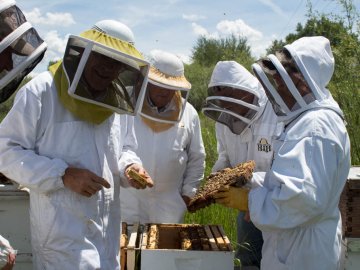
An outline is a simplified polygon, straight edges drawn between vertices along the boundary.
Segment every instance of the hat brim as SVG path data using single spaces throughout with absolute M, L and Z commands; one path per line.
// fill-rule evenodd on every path
M 168 87 L 176 89 L 185 89 L 189 90 L 191 89 L 191 85 L 183 75 L 181 76 L 170 76 L 163 73 L 157 69 L 151 65 L 148 77 L 150 82 L 154 82 L 160 84 L 164 87 Z

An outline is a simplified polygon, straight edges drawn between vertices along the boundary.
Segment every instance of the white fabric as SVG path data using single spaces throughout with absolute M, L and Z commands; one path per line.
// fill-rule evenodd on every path
M 211 105 L 212 100 L 219 100 L 237 104 L 249 108 L 248 115 L 241 115 L 226 108 L 215 108 L 207 105 L 203 106 L 203 112 L 210 117 L 212 109 L 218 112 L 222 112 L 218 120 L 213 119 L 229 126 L 232 131 L 240 135 L 261 115 L 267 101 L 266 95 L 259 81 L 247 70 L 241 65 L 235 61 L 219 61 L 216 65 L 213 71 L 208 87 L 223 86 L 232 87 L 236 91 L 245 91 L 250 93 L 257 97 L 256 102 L 252 102 L 255 104 L 250 104 L 242 100 L 237 100 L 232 97 L 212 96 L 207 97 L 206 101 Z M 233 121 L 228 119 L 236 119 L 232 117 L 236 117 L 238 121 L 238 127 L 236 128 Z
M 309 86 L 311 91 L 315 95 L 316 100 L 304 106 L 299 106 L 299 109 L 293 111 L 287 115 L 279 117 L 279 120 L 289 122 L 305 111 L 308 110 L 319 107 L 326 108 L 333 110 L 342 116 L 343 113 L 331 95 L 330 91 L 326 88 L 334 72 L 334 58 L 330 47 L 330 43 L 327 38 L 320 36 L 316 36 L 312 37 L 303 37 L 284 47 L 288 50 L 304 78 Z
M 35 269 L 119 269 L 118 253 L 119 249 L 120 222 L 119 193 L 120 177 L 124 177 L 125 166 L 140 161 L 133 151 L 137 147 L 133 127 L 133 117 L 114 114 L 100 125 L 94 125 L 77 119 L 60 104 L 51 73 L 43 72 L 19 90 L 13 107 L 0 126 L 0 171 L 10 178 L 30 189 L 30 205 L 31 239 L 33 251 L 33 262 Z M 68 166 L 88 169 L 107 180 L 112 185 L 110 189 L 104 189 L 89 198 L 77 194 L 64 187 L 61 177 Z
M 221 86 L 227 86 L 232 87 L 235 89 L 245 90 L 253 94 L 258 97 L 260 106 L 264 106 L 267 101 L 266 95 L 262 87 L 257 79 L 245 68 L 235 61 L 219 61 L 216 65 L 213 71 L 208 87 Z
M 8 240 L 6 239 L 1 235 L 0 236 L 0 269 L 6 265 L 8 261 L 8 258 L 9 254 L 15 254 L 18 252 L 12 248 Z
M 216 130 L 217 146 L 218 158 L 213 167 L 212 170 L 214 172 L 227 167 L 233 167 L 242 162 L 250 160 L 254 160 L 256 164 L 255 171 L 267 171 L 270 167 L 273 155 L 273 141 L 281 130 L 282 125 L 277 123 L 277 119 L 275 113 L 273 112 L 271 104 L 268 102 L 266 105 L 262 115 L 241 135 L 237 135 L 231 132 L 229 128 L 223 124 L 217 123 L 215 126 Z M 260 144 L 261 140 L 266 140 L 267 144 Z
M 252 221 L 263 233 L 264 240 L 262 266 L 266 268 L 279 270 L 284 269 L 338 269 L 341 244 L 341 223 L 338 205 L 340 195 L 347 177 L 350 165 L 349 140 L 341 118 L 331 110 L 313 110 L 308 112 L 291 124 L 279 140 L 274 151 L 276 152 L 271 170 L 265 177 L 264 186 L 253 189 L 249 196 L 249 207 Z
M 218 158 L 211 170 L 214 172 L 227 167 L 233 167 L 242 162 L 253 160 L 256 162 L 256 166 L 255 171 L 265 171 L 270 168 L 273 151 L 273 139 L 280 134 L 282 125 L 277 123 L 277 118 L 270 103 L 267 98 L 264 90 L 256 78 L 241 65 L 234 61 L 221 61 L 215 67 L 208 87 L 219 86 L 229 86 L 235 89 L 245 89 L 258 97 L 260 109 L 258 114 L 254 119 L 250 126 L 245 129 L 243 133 L 239 135 L 232 133 L 228 127 L 220 123 L 215 124 L 216 131 Z M 265 140 L 268 145 L 258 145 Z
M 112 20 L 101 20 L 103 21 L 98 21 L 92 28 L 108 35 L 119 39 L 127 42 L 134 45 L 135 41 L 134 34 L 130 28 L 124 24 L 118 21 Z
M 12 6 L 16 5 L 16 1 L 14 0 L 2 0 L 0 4 L 0 12 L 1 12 L 6 9 Z
M 184 76 L 184 66 L 180 58 L 175 55 L 174 54 L 159 50 L 152 50 L 150 53 L 150 57 L 151 57 L 150 61 L 151 65 L 164 74 L 168 75 L 166 76 L 170 76 L 177 77 Z
M 200 182 L 203 178 L 205 162 L 205 152 L 202 139 L 199 119 L 196 111 L 191 104 L 188 103 L 180 122 L 169 129 L 163 132 L 154 133 L 149 127 L 142 122 L 141 117 L 137 116 L 135 122 L 135 129 L 139 147 L 136 152 L 141 159 L 144 167 L 153 179 L 154 183 L 154 188 L 144 190 L 126 189 L 121 188 L 121 201 L 122 221 L 132 222 L 179 223 L 183 222 L 183 216 L 186 209 L 186 206 L 181 196 L 184 195 L 190 197 L 194 195 Z
M 314 104 L 311 110 L 305 111 L 286 126 L 283 133 L 276 142 L 274 149 L 274 160 L 270 171 L 266 174 L 263 184 L 252 189 L 249 194 L 249 205 L 251 220 L 262 231 L 264 240 L 261 267 L 265 269 L 276 270 L 289 269 L 293 270 L 302 269 L 321 269 L 326 270 L 339 269 L 341 244 L 341 220 L 338 205 L 340 196 L 350 168 L 350 144 L 347 132 L 336 102 L 330 97 Z M 314 78 L 318 75 L 317 79 L 322 78 L 323 74 L 313 73 L 315 69 L 314 63 L 322 64 L 322 54 L 310 54 L 310 58 L 316 58 L 312 61 L 307 60 L 311 67 L 308 71 Z M 328 75 L 334 67 L 326 64 L 325 66 L 318 66 L 318 70 Z M 323 89 L 323 93 L 327 92 L 323 83 L 316 86 Z

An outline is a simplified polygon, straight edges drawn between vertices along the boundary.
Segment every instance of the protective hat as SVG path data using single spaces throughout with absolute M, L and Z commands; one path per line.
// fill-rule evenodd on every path
M 149 62 L 151 63 L 148 79 L 148 85 L 146 89 L 145 97 L 140 114 L 145 118 L 163 123 L 173 124 L 179 122 L 184 111 L 186 103 L 191 87 L 191 85 L 186 78 L 184 74 L 184 65 L 180 58 L 171 53 L 159 50 L 154 50 L 150 52 Z M 164 97 L 169 96 L 171 98 L 163 108 L 159 108 L 151 98 L 154 93 L 152 89 L 155 89 L 161 93 L 157 94 Z
M 110 36 L 115 37 L 119 39 L 129 43 L 133 45 L 135 45 L 135 40 L 134 35 L 131 29 L 124 24 L 120 22 L 112 20 L 103 20 L 98 22 L 91 28 L 93 29 L 106 34 Z
M 149 67 L 149 63 L 143 59 L 141 54 L 129 41 L 133 43 L 134 38 L 130 29 L 122 23 L 111 20 L 105 20 L 95 24 L 92 29 L 85 32 L 78 36 L 71 35 L 68 40 L 63 61 L 63 66 L 70 86 L 68 90 L 69 95 L 77 99 L 104 107 L 116 112 L 134 115 L 138 112 L 140 102 L 143 98 Z
M 29 74 L 42 59 L 47 48 L 46 43 L 41 39 L 36 31 L 26 19 L 21 10 L 16 5 L 15 0 L 4 0 L 0 2 L 0 103 L 8 99 L 16 90 L 25 76 Z
M 202 108 L 202 112 L 208 117 L 229 127 L 232 132 L 239 135 L 259 117 L 263 111 L 267 100 L 265 92 L 256 78 L 241 65 L 234 61 L 219 61 L 216 65 L 213 71 L 208 88 L 208 95 Z
M 334 110 L 342 116 L 342 112 L 326 87 L 332 76 L 334 69 L 334 58 L 330 46 L 329 40 L 324 37 L 318 36 L 316 37 L 304 37 L 297 40 L 291 44 L 286 45 L 282 50 L 261 59 L 252 65 L 253 70 L 263 86 L 269 99 L 273 106 L 275 113 L 279 116 L 279 120 L 288 120 L 292 119 L 304 111 L 312 108 L 321 107 L 326 107 Z

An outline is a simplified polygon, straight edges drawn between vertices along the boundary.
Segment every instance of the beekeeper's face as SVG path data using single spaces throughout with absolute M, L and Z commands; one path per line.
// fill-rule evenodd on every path
M 171 90 L 157 86 L 150 83 L 148 83 L 147 88 L 148 93 L 151 100 L 154 104 L 156 107 L 160 108 L 166 106 L 171 101 L 174 96 L 176 91 L 172 90 Z
M 84 72 L 84 77 L 91 89 L 90 90 L 95 92 L 99 92 L 104 91 L 109 87 L 111 83 L 120 73 L 123 69 L 123 64 L 108 57 L 97 53 L 92 53 L 89 57 Z

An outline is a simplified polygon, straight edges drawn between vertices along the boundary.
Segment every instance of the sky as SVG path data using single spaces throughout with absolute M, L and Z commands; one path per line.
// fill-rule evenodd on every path
M 58 59 L 62 57 L 69 34 L 78 35 L 82 32 L 89 29 L 98 21 L 106 19 L 114 19 L 126 24 L 133 31 L 135 38 L 135 47 L 144 54 L 148 54 L 151 50 L 158 49 L 167 51 L 176 54 L 186 63 L 190 62 L 192 52 L 197 40 L 201 36 L 216 38 L 225 38 L 233 35 L 246 37 L 253 56 L 258 57 L 265 54 L 265 49 L 276 39 L 283 39 L 287 34 L 295 32 L 296 24 L 306 22 L 307 6 L 308 0 L 160 0 L 156 1 L 142 0 L 127 0 L 123 1 L 107 0 L 16 0 L 16 4 L 24 13 L 27 19 L 35 28 L 48 45 L 48 49 L 42 62 L 36 69 L 35 73 L 40 72 L 46 68 L 49 61 Z M 341 7 L 333 0 L 310 0 L 313 10 L 328 13 L 341 13 Z M 353 0 L 356 10 L 360 13 L 360 0 Z

